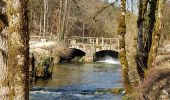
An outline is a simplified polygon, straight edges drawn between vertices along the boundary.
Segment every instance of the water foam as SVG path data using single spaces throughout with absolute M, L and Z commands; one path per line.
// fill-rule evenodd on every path
M 119 60 L 117 59 L 115 59 L 111 57 L 105 57 L 105 59 L 104 60 L 96 61 L 99 62 L 112 64 L 120 64 Z

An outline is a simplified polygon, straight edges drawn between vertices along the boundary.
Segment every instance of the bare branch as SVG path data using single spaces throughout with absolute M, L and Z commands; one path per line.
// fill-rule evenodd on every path
M 96 12 L 95 13 L 93 17 L 91 17 L 94 21 L 96 17 L 102 12 L 109 7 L 118 2 L 118 0 L 116 0 L 116 1 L 111 3 L 108 5 L 104 7 L 100 10 Z
M 85 18 L 85 20 L 90 19 L 88 18 L 95 20 L 96 22 L 96 19 L 95 18 L 101 13 L 109 7 L 113 5 L 119 1 L 117 0 L 114 2 L 113 2 L 108 5 L 104 7 L 100 10 L 96 11 L 93 15 L 87 18 Z M 78 9 L 84 11 L 82 12 L 86 12 L 81 8 L 83 7 L 79 6 L 77 1 L 76 0 L 72 0 L 76 5 L 76 6 Z M 80 1 L 81 0 L 79 0 L 79 1 Z

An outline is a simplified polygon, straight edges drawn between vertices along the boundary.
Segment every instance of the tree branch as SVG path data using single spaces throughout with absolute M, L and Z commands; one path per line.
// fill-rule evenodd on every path
M 118 0 L 114 1 L 116 2 L 113 2 L 108 5 L 104 7 L 100 10 L 96 11 L 93 15 L 94 16 L 88 17 L 91 19 L 95 20 L 96 22 L 95 18 L 106 9 L 114 4 L 118 2 Z M 76 0 L 72 0 L 76 5 L 76 6 L 80 11 L 81 9 L 84 13 L 86 12 L 82 9 L 83 8 L 79 6 L 77 1 Z M 85 18 L 85 20 L 88 19 L 88 18 Z
M 100 10 L 96 12 L 95 13 L 93 17 L 91 17 L 94 21 L 96 17 L 102 12 L 106 9 L 111 6 L 117 2 L 119 1 L 117 0 L 116 1 L 111 3 L 108 5 L 104 7 Z

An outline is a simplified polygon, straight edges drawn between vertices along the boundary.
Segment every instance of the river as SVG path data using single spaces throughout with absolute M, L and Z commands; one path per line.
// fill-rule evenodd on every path
M 99 62 L 101 63 L 65 63 L 58 65 L 54 67 L 53 72 L 52 78 L 44 81 L 45 80 L 39 80 L 32 84 L 31 85 L 29 98 L 31 99 L 29 100 L 121 100 L 121 95 L 116 94 L 112 94 L 108 92 L 104 93 L 100 92 L 95 92 L 98 90 L 104 89 L 109 89 L 115 87 L 122 87 L 121 79 L 121 75 L 120 65 L 117 63 L 111 63 L 103 62 L 105 63 Z

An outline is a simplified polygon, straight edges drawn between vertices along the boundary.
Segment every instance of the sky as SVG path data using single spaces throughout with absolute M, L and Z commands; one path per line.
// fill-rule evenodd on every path
M 133 9 L 136 14 L 138 11 L 138 0 L 133 0 L 134 2 Z M 127 5 L 126 5 L 128 10 L 131 11 L 132 11 L 131 6 L 132 8 L 132 4 L 131 0 L 127 0 Z M 108 0 L 111 2 L 115 2 L 117 0 Z M 120 5 L 120 0 L 118 0 L 118 1 Z

